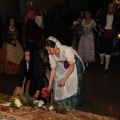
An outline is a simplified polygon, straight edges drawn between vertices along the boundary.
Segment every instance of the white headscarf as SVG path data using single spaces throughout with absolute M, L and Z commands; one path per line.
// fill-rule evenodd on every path
M 59 49 L 61 46 L 61 45 L 60 41 L 55 38 L 51 36 L 47 38 L 47 40 L 51 40 L 51 41 L 55 42 L 56 45 Z M 75 50 L 73 49 L 75 53 L 75 54 L 79 59 L 82 63 L 83 67 L 83 72 L 85 69 L 85 67 L 83 62 L 81 58 Z
M 61 45 L 60 41 L 55 38 L 51 36 L 46 39 L 48 40 L 50 40 L 56 43 L 55 44 L 59 49 Z

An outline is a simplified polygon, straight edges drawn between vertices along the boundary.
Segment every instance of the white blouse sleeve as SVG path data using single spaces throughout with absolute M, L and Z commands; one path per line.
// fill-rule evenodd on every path
M 75 63 L 75 53 L 73 49 L 69 47 L 65 50 L 65 55 L 64 53 L 66 60 L 67 60 L 69 64 Z
M 52 55 L 49 55 L 49 59 L 50 67 L 52 68 L 56 67 L 57 63 L 54 59 Z

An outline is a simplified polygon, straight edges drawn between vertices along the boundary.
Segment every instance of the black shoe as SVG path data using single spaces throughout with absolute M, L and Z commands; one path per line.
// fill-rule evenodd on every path
M 109 73 L 109 70 L 107 69 L 105 69 L 105 73 Z

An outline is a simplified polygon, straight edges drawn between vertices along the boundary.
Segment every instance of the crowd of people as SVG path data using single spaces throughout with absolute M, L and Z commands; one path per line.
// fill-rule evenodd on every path
M 50 76 L 49 81 L 45 81 L 46 77 L 46 66 L 42 58 L 37 50 L 42 47 L 42 28 L 38 26 L 38 25 L 35 21 L 35 11 L 30 10 L 26 13 L 24 25 L 24 32 L 23 37 L 24 41 L 22 46 L 19 42 L 20 35 L 16 27 L 14 18 L 10 17 L 6 23 L 5 28 L 3 34 L 3 42 L 2 46 L 0 50 L 0 73 L 9 74 L 18 74 L 17 83 L 14 93 L 14 95 L 20 94 L 21 89 L 24 88 L 24 93 L 29 94 L 35 99 L 42 99 L 41 94 L 42 88 L 46 86 L 49 93 L 53 88 L 54 92 L 54 99 L 62 104 L 67 104 L 65 105 L 72 107 L 70 108 L 76 109 L 81 103 L 84 97 L 84 82 L 83 78 L 85 71 L 85 67 L 88 67 L 89 63 L 94 62 L 96 60 L 95 56 L 96 52 L 96 48 L 95 39 L 99 40 L 98 51 L 100 58 L 100 66 L 104 65 L 104 56 L 105 58 L 105 72 L 108 73 L 111 54 L 113 49 L 113 43 L 120 29 L 119 22 L 119 15 L 116 13 L 114 13 L 114 6 L 112 3 L 108 5 L 108 10 L 109 11 L 105 12 L 101 10 L 97 13 L 96 19 L 92 18 L 90 10 L 82 11 L 80 12 L 80 16 L 76 21 L 81 25 L 82 29 L 77 35 L 77 39 L 78 45 L 76 50 L 69 46 L 63 45 L 55 37 L 51 36 L 46 39 L 45 48 L 48 53 L 50 68 Z M 96 32 L 97 38 L 95 35 Z
M 105 62 L 105 72 L 108 73 L 109 71 L 109 66 L 111 55 L 114 49 L 113 47 L 116 47 L 113 43 L 116 43 L 118 47 L 119 47 L 118 42 L 119 42 L 117 37 L 120 31 L 120 24 L 119 26 L 120 16 L 118 11 L 118 14 L 115 10 L 115 4 L 111 3 L 108 6 L 108 7 L 107 11 L 102 10 L 100 9 L 97 13 L 95 17 L 96 18 L 92 18 L 92 13 L 88 10 L 84 11 L 86 12 L 80 11 L 80 18 L 77 19 L 78 24 L 79 24 L 82 26 L 83 30 L 78 32 L 80 33 L 78 34 L 77 35 L 79 39 L 79 40 L 77 39 L 76 41 L 79 41 L 76 48 L 77 48 L 78 54 L 80 55 L 84 62 L 86 67 L 88 67 L 89 63 L 97 61 L 96 60 L 96 54 L 99 54 L 100 58 L 100 62 L 99 66 L 103 66 Z M 119 48 L 118 49 L 117 47 L 118 52 L 119 52 Z M 84 17 L 81 16 L 85 15 L 84 16 Z

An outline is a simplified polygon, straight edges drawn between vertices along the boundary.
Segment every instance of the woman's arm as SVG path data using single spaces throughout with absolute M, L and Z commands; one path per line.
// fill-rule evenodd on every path
M 35 99 L 37 99 L 40 94 L 40 92 L 42 89 L 44 82 L 45 75 L 44 77 L 44 75 L 40 75 L 36 77 L 35 78 L 37 82 L 36 91 L 33 97 Z
M 17 86 L 14 91 L 13 94 L 14 95 L 16 95 L 20 94 L 21 87 L 19 87 Z
M 59 86 L 64 86 L 66 81 L 72 73 L 74 69 L 74 65 L 76 64 L 73 63 L 68 65 L 70 65 L 70 66 L 68 71 L 64 78 L 60 81 Z
M 24 59 L 22 59 L 21 63 L 20 61 L 20 65 L 19 74 L 17 80 L 17 84 L 15 90 L 13 94 L 15 95 L 19 94 L 23 84 L 25 73 L 24 68 L 25 70 L 24 65 Z
M 50 75 L 50 79 L 48 89 L 50 92 L 52 85 L 52 84 L 56 70 L 55 66 L 54 68 L 51 69 Z

